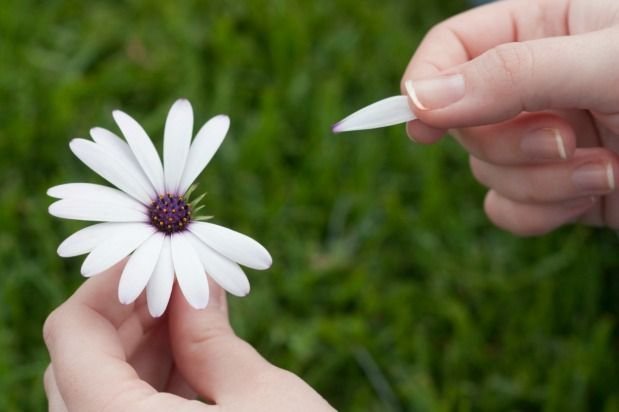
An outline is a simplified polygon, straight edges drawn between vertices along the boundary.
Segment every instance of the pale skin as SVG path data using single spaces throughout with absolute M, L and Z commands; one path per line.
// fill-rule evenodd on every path
M 449 128 L 471 156 L 471 166 L 476 179 L 489 188 L 484 207 L 493 223 L 517 234 L 530 235 L 544 233 L 574 221 L 619 228 L 619 108 L 619 3 L 615 0 L 504 0 L 451 18 L 431 29 L 412 59 L 403 77 L 402 92 L 407 93 L 406 81 L 412 78 L 415 95 L 410 107 L 421 120 L 407 124 L 408 133 L 421 143 L 433 143 Z M 333 411 L 325 400 L 296 375 L 267 363 L 249 344 L 235 336 L 228 322 L 225 293 L 212 283 L 211 302 L 205 311 L 192 310 L 175 287 L 166 317 L 154 319 L 149 316 L 143 299 L 131 305 L 122 305 L 116 300 L 121 264 L 87 281 L 75 294 L 49 316 L 43 331 L 52 362 L 44 375 L 50 411 L 210 411 L 223 410 L 282 411 Z M 585 175 L 574 177 L 581 166 L 592 166 Z M 446 80 L 447 89 L 431 79 L 438 77 Z M 194 401 L 198 396 L 212 404 Z
M 616 190 L 619 179 L 619 8 L 617 0 L 504 0 L 471 10 L 440 23 L 428 33 L 414 55 L 403 77 L 402 92 L 410 95 L 406 80 L 412 80 L 411 107 L 420 120 L 407 124 L 407 133 L 420 143 L 433 143 L 448 130 L 470 154 L 471 168 L 476 179 L 489 189 L 485 201 L 485 212 L 497 226 L 520 235 L 543 234 L 567 223 L 580 222 L 619 229 L 619 194 Z
M 236 336 L 229 324 L 225 292 L 211 282 L 211 301 L 205 310 L 191 309 L 176 286 L 166 315 L 160 319 L 150 317 L 143 299 L 129 305 L 121 305 L 116 298 L 122 263 L 105 272 L 88 280 L 63 304 L 50 315 L 44 326 L 44 338 L 52 360 L 43 379 L 51 412 L 125 411 L 140 412 L 175 411 L 194 412 L 223 411 L 334 411 L 327 402 L 299 377 L 268 362 L 250 345 Z M 197 401 L 198 396 L 210 404 Z

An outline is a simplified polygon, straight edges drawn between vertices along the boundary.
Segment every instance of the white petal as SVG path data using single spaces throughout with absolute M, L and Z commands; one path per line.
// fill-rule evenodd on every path
M 131 172 L 134 178 L 149 194 L 154 199 L 158 194 L 148 179 L 127 143 L 115 134 L 108 130 L 100 127 L 95 127 L 90 130 L 90 134 L 94 141 L 115 157 L 115 159 Z
M 196 236 L 190 233 L 190 241 L 197 253 L 208 275 L 223 288 L 230 293 L 236 296 L 246 296 L 250 290 L 250 285 L 246 275 L 238 265 L 211 249 Z
M 198 132 L 190 148 L 185 167 L 179 188 L 179 193 L 184 193 L 191 185 L 206 166 L 218 149 L 225 137 L 230 125 L 230 120 L 228 116 L 224 115 L 219 115 L 210 119 Z
M 156 229 L 148 224 L 135 223 L 125 225 L 122 231 L 108 238 L 97 246 L 86 258 L 82 264 L 81 271 L 82 275 L 89 277 L 100 273 L 114 265 L 134 251 L 138 246 L 154 233 Z
M 199 258 L 185 234 L 179 233 L 171 236 L 171 248 L 174 267 L 179 286 L 188 303 L 196 309 L 203 309 L 208 305 L 209 295 L 208 281 L 202 265 Z
M 127 114 L 118 110 L 114 110 L 113 116 L 129 145 L 135 157 L 157 192 L 161 195 L 165 190 L 164 185 L 163 170 L 159 156 L 151 140 L 140 124 Z
M 129 304 L 136 300 L 147 284 L 151 276 L 158 261 L 165 235 L 161 232 L 156 232 L 140 245 L 130 257 L 121 275 L 119 283 L 118 293 L 119 301 L 123 304 Z
M 160 317 L 165 311 L 169 302 L 173 286 L 174 278 L 174 269 L 172 261 L 171 253 L 170 236 L 165 236 L 159 258 L 151 277 L 147 285 L 147 303 L 150 314 L 154 317 Z
M 77 199 L 86 200 L 89 202 L 110 204 L 114 204 L 139 211 L 143 213 L 147 212 L 146 206 L 119 190 L 102 185 L 86 183 L 70 183 L 52 187 L 46 192 L 49 196 L 61 199 Z
M 261 270 L 269 268 L 272 263 L 272 259 L 268 251 L 259 243 L 248 236 L 224 227 L 210 223 L 204 222 L 194 222 L 189 225 L 189 230 L 197 236 L 201 240 L 217 252 L 231 260 L 245 266 L 256 269 Z
M 57 251 L 60 257 L 71 257 L 89 253 L 101 243 L 109 237 L 113 236 L 119 232 L 123 231 L 127 223 L 99 223 L 82 229 L 76 232 L 63 241 L 59 246 Z
M 126 168 L 121 164 L 116 162 L 116 158 L 101 146 L 93 142 L 83 139 L 73 139 L 70 143 L 70 147 L 73 152 L 81 161 L 98 174 L 111 183 L 134 198 L 145 204 L 149 204 L 152 199 L 150 195 L 136 180 L 135 176 Z
M 114 203 L 103 203 L 87 199 L 82 199 L 72 198 L 70 199 L 62 199 L 55 202 L 50 205 L 48 210 L 51 215 L 62 218 L 89 221 L 116 222 L 146 222 L 150 220 L 144 212 Z
M 170 193 L 177 193 L 180 181 L 185 167 L 185 163 L 187 158 L 191 141 L 193 129 L 193 113 L 191 105 L 189 101 L 185 99 L 179 99 L 173 105 L 169 111 L 165 126 L 164 135 L 164 171 L 166 191 Z
M 371 129 L 385 127 L 410 121 L 417 119 L 408 105 L 408 98 L 405 96 L 393 96 L 374 103 L 361 109 L 350 115 L 333 126 L 332 130 L 336 133 L 350 131 Z

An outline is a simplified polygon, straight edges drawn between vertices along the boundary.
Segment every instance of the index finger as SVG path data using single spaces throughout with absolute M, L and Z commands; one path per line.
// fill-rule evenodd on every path
M 92 408 L 102 407 L 119 394 L 122 387 L 131 387 L 145 394 L 154 393 L 154 389 L 140 379 L 135 371 L 126 361 L 125 351 L 117 330 L 117 325 L 130 309 L 117 303 L 116 290 L 121 270 L 120 264 L 89 280 L 77 290 L 75 294 L 49 316 L 44 327 L 44 338 L 50 354 L 58 387 L 69 410 L 88 410 Z
M 125 305 L 118 303 L 117 289 L 124 262 L 121 262 L 108 270 L 87 281 L 62 305 L 49 316 L 44 327 L 44 338 L 50 354 L 54 376 L 60 395 L 68 410 L 84 411 L 99 410 L 165 411 L 180 410 L 195 412 L 211 411 L 215 408 L 196 401 L 191 401 L 169 393 L 159 393 L 150 385 L 139 377 L 138 373 L 127 361 L 127 338 L 122 336 L 122 327 L 136 315 L 136 303 Z M 141 317 L 128 326 L 138 330 L 146 330 L 155 320 L 149 317 Z
M 540 2 L 521 0 L 505 0 L 473 9 L 455 16 L 437 25 L 427 33 L 410 61 L 401 81 L 401 93 L 409 96 L 406 85 L 407 80 L 414 80 L 437 76 L 442 72 L 466 62 L 503 43 L 529 40 L 542 37 L 567 34 L 566 17 L 568 0 L 559 0 Z M 415 121 L 408 124 L 409 132 L 425 142 L 436 141 L 437 135 L 424 132 L 424 124 Z M 416 113 L 417 107 L 411 102 L 411 110 Z
M 443 71 L 468 61 L 501 44 L 569 34 L 566 20 L 569 0 L 556 0 L 540 2 L 527 0 L 503 0 L 472 9 L 448 19 L 431 29 L 418 47 L 405 72 L 404 79 L 416 79 L 433 76 Z M 401 90 L 405 91 L 404 84 Z

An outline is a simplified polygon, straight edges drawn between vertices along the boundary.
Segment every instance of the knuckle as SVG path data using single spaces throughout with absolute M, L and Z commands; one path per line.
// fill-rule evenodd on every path
M 444 21 L 436 24 L 429 29 L 424 36 L 422 40 L 422 43 L 438 41 L 445 37 L 446 33 L 450 31 L 449 26 L 449 19 Z
M 51 364 L 49 364 L 44 373 L 43 378 L 44 389 L 47 394 L 49 394 L 52 389 L 54 382 L 53 370 Z
M 472 174 L 475 179 L 481 184 L 487 187 L 489 186 L 486 175 L 485 171 L 485 167 L 483 162 L 474 156 L 469 156 L 469 163 Z
M 44 341 L 48 349 L 52 345 L 55 340 L 56 332 L 58 328 L 58 324 L 60 315 L 60 309 L 57 308 L 49 314 L 44 323 L 42 332 Z
M 512 92 L 517 90 L 521 93 L 527 91 L 526 86 L 533 75 L 534 63 L 534 56 L 532 50 L 526 43 L 513 42 L 502 44 L 488 51 L 487 56 L 490 62 L 488 68 L 493 71 L 492 76 L 500 82 L 504 84 L 508 91 Z
M 451 130 L 450 133 L 465 149 L 469 154 L 479 159 L 487 159 L 486 149 L 484 140 L 481 135 L 475 132 L 475 128 L 464 128 L 466 129 Z
M 468 143 L 470 146 L 470 153 L 474 156 L 480 160 L 485 162 L 492 161 L 495 156 L 494 155 L 491 145 L 487 144 L 490 143 L 484 139 L 478 138 L 480 139 L 470 139 Z
M 215 318 L 210 321 L 209 326 L 193 333 L 190 335 L 191 339 L 190 341 L 191 345 L 199 347 L 222 339 L 237 338 L 227 320 L 223 318 Z

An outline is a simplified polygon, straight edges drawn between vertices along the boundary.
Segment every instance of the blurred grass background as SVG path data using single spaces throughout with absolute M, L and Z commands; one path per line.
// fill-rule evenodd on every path
M 619 411 L 619 277 L 619 241 L 612 231 L 569 228 L 538 239 L 517 239 L 489 225 L 482 211 L 483 190 L 471 179 L 465 154 L 449 138 L 431 147 L 412 145 L 401 128 L 333 136 L 328 126 L 350 112 L 381 97 L 397 93 L 400 75 L 424 33 L 434 24 L 466 7 L 463 1 L 399 0 L 259 0 L 243 2 L 211 1 L 7 1 L 0 8 L 0 262 L 0 411 L 45 411 L 42 372 L 49 361 L 40 334 L 45 316 L 83 282 L 78 271 L 81 259 L 61 259 L 54 253 L 59 242 L 83 224 L 55 219 L 47 215 L 46 187 L 68 181 L 95 181 L 94 174 L 71 155 L 67 142 L 97 124 L 115 130 L 110 111 L 120 107 L 141 121 L 160 146 L 165 114 L 177 96 L 192 100 L 198 125 L 219 112 L 233 117 L 229 137 L 201 179 L 201 187 L 208 191 L 207 207 L 219 223 L 256 237 L 273 253 L 275 264 L 270 271 L 249 273 L 253 290 L 247 299 L 231 299 L 234 328 L 272 362 L 299 374 L 342 411 Z

